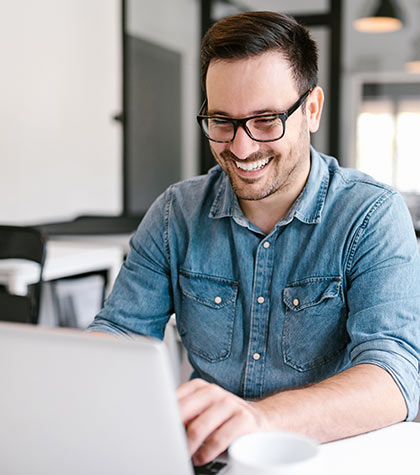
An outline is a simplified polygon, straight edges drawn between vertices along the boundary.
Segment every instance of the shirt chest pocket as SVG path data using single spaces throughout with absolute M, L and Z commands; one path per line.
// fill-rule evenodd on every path
M 346 313 L 341 291 L 341 277 L 313 277 L 291 284 L 283 290 L 283 302 L 285 306 L 285 318 L 282 337 L 282 352 L 285 363 L 299 371 L 306 371 L 322 365 L 338 356 L 347 346 L 349 339 L 346 329 Z
M 234 319 L 238 285 L 235 281 L 211 276 L 192 274 L 182 271 L 179 276 L 179 284 L 181 292 L 181 308 L 177 314 L 178 328 L 183 342 L 187 350 L 209 361 L 213 362 L 227 358 L 231 351 Z

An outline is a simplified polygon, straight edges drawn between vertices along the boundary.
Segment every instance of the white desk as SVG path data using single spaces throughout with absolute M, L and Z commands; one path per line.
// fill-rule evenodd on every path
M 321 454 L 326 475 L 415 475 L 420 474 L 420 423 L 414 422 L 410 423 L 401 423 L 373 432 L 327 444 L 321 445 Z
M 62 241 L 86 244 L 91 244 L 97 246 L 115 246 L 120 247 L 123 251 L 126 256 L 129 251 L 129 242 L 133 234 L 108 234 L 100 235 L 102 234 L 92 235 L 56 235 L 51 239 L 55 241 Z
M 94 241 L 58 240 L 51 239 L 47 241 L 47 250 L 43 276 L 44 281 L 48 281 L 84 273 L 104 270 L 108 271 L 108 287 L 111 287 L 118 273 L 124 258 L 124 250 L 122 246 L 99 243 Z M 39 266 L 35 263 L 14 259 L 0 260 L 0 284 L 6 285 L 10 293 L 21 295 L 26 295 L 28 285 L 35 283 L 39 277 Z

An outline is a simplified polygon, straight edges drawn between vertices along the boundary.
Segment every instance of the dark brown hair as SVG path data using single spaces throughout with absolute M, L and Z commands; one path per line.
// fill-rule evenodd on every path
M 223 18 L 213 25 L 206 33 L 202 41 L 201 54 L 201 82 L 204 92 L 206 88 L 206 77 L 209 65 L 212 60 L 242 59 L 270 51 L 277 51 L 283 54 L 284 58 L 289 62 L 298 91 L 300 95 L 316 86 L 318 78 L 318 50 L 307 29 L 290 16 L 272 12 L 248 12 Z

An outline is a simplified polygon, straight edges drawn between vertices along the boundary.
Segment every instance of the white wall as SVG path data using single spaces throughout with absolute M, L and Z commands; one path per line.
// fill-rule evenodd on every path
M 161 0 L 157 1 L 133 0 L 128 0 L 128 30 L 129 34 L 143 38 L 176 51 L 182 54 L 182 127 L 183 133 L 182 146 L 183 167 L 181 177 L 187 178 L 197 174 L 199 164 L 198 153 L 198 139 L 199 129 L 195 117 L 199 108 L 199 65 L 200 33 L 199 0 Z
M 0 108 L 0 221 L 23 224 L 72 217 L 81 213 L 120 213 L 122 204 L 121 175 L 121 127 L 111 120 L 111 116 L 120 110 L 121 66 L 120 41 L 120 0 L 0 0 Z

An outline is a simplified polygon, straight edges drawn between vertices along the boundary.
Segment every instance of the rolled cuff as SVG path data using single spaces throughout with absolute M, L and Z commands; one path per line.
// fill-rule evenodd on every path
M 407 421 L 413 420 L 417 415 L 419 408 L 420 385 L 419 372 L 419 363 L 417 359 L 397 342 L 392 340 L 375 340 L 360 344 L 353 349 L 350 354 L 351 364 L 353 366 L 361 364 L 373 364 L 384 369 L 392 376 L 400 390 L 405 400 L 407 408 Z
M 124 329 L 112 322 L 106 319 L 98 317 L 95 317 L 94 321 L 87 327 L 85 331 L 90 332 L 94 331 L 98 331 L 120 336 L 127 338 L 131 338 L 136 334 L 126 329 Z

